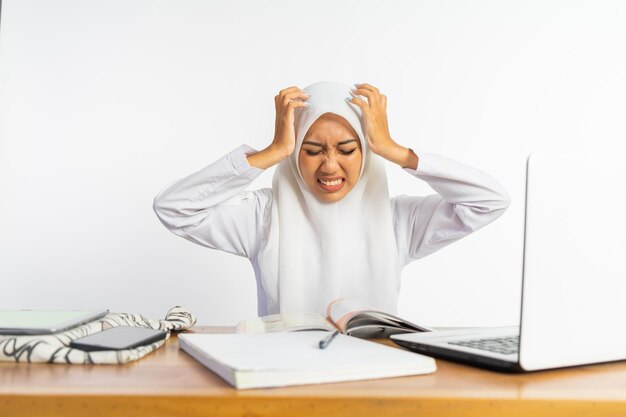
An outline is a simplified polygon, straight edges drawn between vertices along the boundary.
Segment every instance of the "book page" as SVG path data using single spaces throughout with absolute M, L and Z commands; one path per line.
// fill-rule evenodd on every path
M 371 310 L 371 308 L 363 303 L 352 299 L 343 298 L 336 300 L 329 304 L 327 312 L 330 319 L 342 333 L 345 333 L 347 323 L 355 316 L 361 312 Z
M 325 330 L 332 331 L 336 329 L 327 319 L 320 315 L 315 313 L 281 313 L 250 319 L 240 321 L 237 325 L 236 333 L 262 333 L 286 331 L 313 330 Z
M 352 334 L 352 330 L 359 330 L 353 335 L 359 337 L 373 337 L 378 334 L 382 337 L 387 337 L 392 334 L 407 332 L 426 331 L 432 330 L 424 326 L 420 326 L 388 313 L 381 311 L 362 302 L 346 298 L 333 301 L 328 307 L 328 312 L 329 320 L 333 322 L 342 333 L 347 334 Z

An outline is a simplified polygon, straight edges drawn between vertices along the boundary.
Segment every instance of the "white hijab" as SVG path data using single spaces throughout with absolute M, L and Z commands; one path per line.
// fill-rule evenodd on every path
M 350 96 L 350 86 L 335 82 L 319 82 L 304 88 L 311 96 L 307 101 L 310 106 L 295 108 L 296 145 L 292 155 L 278 164 L 273 179 L 273 198 L 269 236 L 259 254 L 262 283 L 266 294 L 268 314 L 283 312 L 315 312 L 326 315 L 326 305 L 338 298 L 351 298 L 396 314 L 398 287 L 398 263 L 386 174 L 383 162 L 368 148 L 362 127 L 362 115 L 359 107 L 344 100 Z M 304 137 L 315 120 L 328 111 L 341 116 L 356 130 L 362 149 L 362 165 L 358 182 L 343 199 L 333 203 L 322 202 L 309 190 L 300 173 L 298 157 Z

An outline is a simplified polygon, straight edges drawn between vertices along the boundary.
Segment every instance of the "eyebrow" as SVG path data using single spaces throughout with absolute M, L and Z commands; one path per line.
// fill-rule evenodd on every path
M 355 139 L 347 139 L 349 140 L 342 141 L 337 144 L 337 146 L 345 145 L 346 144 L 354 141 L 354 142 L 358 141 Z M 323 147 L 323 145 L 319 143 L 310 141 L 306 141 L 302 143 L 304 144 L 303 145 L 307 144 L 316 146 Z

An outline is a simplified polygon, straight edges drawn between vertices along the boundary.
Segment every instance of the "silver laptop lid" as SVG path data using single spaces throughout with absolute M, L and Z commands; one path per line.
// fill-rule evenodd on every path
M 0 310 L 0 335 L 32 335 L 51 334 L 56 333 L 70 329 L 84 323 L 98 319 L 108 314 L 109 310 L 102 309 L 100 310 Z
M 534 154 L 528 158 L 522 313 L 521 319 L 520 364 L 526 370 L 541 369 L 626 359 L 626 200 L 624 193 L 626 178 L 626 164 L 614 156 Z

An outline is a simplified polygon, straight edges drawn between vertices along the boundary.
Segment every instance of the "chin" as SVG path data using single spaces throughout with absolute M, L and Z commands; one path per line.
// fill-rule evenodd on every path
M 347 193 L 343 193 L 339 194 L 335 193 L 317 193 L 316 195 L 319 200 L 326 203 L 333 203 L 339 201 L 343 199 Z

